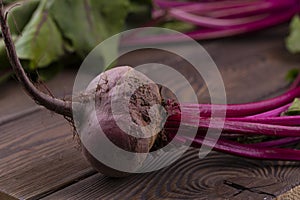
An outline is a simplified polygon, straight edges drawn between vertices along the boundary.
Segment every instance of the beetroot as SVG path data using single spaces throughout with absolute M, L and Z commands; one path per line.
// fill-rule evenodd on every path
M 87 90 L 95 92 L 94 97 L 91 101 L 91 105 L 95 104 L 93 107 L 88 104 L 78 106 L 85 111 L 79 115 L 85 119 L 79 121 L 79 132 L 82 133 L 81 138 L 84 155 L 97 170 L 104 174 L 114 177 L 127 175 L 128 174 L 113 169 L 98 161 L 106 161 L 109 166 L 120 166 L 124 171 L 133 172 L 137 170 L 146 158 L 147 154 L 153 146 L 154 142 L 162 127 L 162 114 L 159 109 L 151 109 L 154 105 L 161 105 L 161 98 L 157 84 L 151 84 L 149 79 L 129 66 L 124 66 L 112 69 L 102 73 L 91 82 Z M 105 137 L 106 137 L 115 145 L 121 149 L 110 147 Z M 133 153 L 128 154 L 124 154 L 123 150 Z M 94 152 L 91 154 L 87 148 L 91 149 Z M 98 155 L 97 159 L 92 155 Z M 158 123 L 153 125 L 153 121 Z M 153 112 L 149 112 L 150 108 Z M 130 90 L 134 91 L 131 94 Z M 119 163 L 124 158 L 123 162 Z

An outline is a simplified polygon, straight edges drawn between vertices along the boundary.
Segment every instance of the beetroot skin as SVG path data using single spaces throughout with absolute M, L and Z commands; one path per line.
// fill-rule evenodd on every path
M 159 109 L 151 109 L 151 107 L 162 104 L 162 101 L 158 86 L 150 81 L 147 77 L 130 67 L 127 66 L 117 67 L 102 73 L 92 81 L 88 88 L 88 91 L 95 91 L 95 98 L 90 102 L 96 104 L 90 108 L 84 107 L 83 120 L 81 120 L 79 128 L 84 143 L 82 150 L 84 155 L 94 168 L 106 175 L 113 177 L 127 176 L 128 173 L 113 169 L 102 163 L 89 152 L 88 148 L 97 149 L 93 152 L 100 153 L 106 152 L 110 155 L 103 155 L 100 159 L 114 160 L 115 164 L 119 164 L 127 171 L 134 172 L 140 168 L 147 154 L 131 154 L 125 158 L 129 162 L 123 163 L 119 163 L 123 154 L 117 150 L 108 149 L 106 142 L 103 137 L 107 137 L 114 145 L 126 151 L 134 153 L 148 153 L 152 147 L 163 126 L 163 110 Z M 119 127 L 120 123 L 126 126 L 132 135 L 127 133 Z M 115 106 L 112 110 L 112 105 Z M 102 131 L 98 129 L 101 127 Z

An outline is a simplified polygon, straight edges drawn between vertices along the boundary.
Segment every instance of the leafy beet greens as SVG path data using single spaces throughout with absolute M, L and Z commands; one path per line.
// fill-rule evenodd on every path
M 21 1 L 12 0 L 4 2 L 7 8 L 13 7 L 8 14 L 8 22 L 11 28 L 11 32 L 15 42 L 17 53 L 22 62 L 26 65 L 27 70 L 33 72 L 38 69 L 42 69 L 40 75 L 42 79 L 48 79 L 62 68 L 57 64 L 63 60 L 67 64 L 73 64 L 72 60 L 78 60 L 79 62 L 99 43 L 109 37 L 125 29 L 127 25 L 126 20 L 129 14 L 143 7 L 149 7 L 150 2 L 139 2 L 128 0 L 115 0 L 111 1 L 103 0 L 35 0 Z M 9 63 L 6 57 L 5 49 L 2 38 L 0 38 L 0 83 L 12 74 L 12 71 L 5 72 L 9 67 Z

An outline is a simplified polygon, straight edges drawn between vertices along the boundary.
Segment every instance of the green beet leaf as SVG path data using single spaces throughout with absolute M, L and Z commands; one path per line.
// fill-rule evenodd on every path
M 8 79 L 10 78 L 10 77 L 13 73 L 12 69 L 10 68 L 10 64 L 8 59 L 6 55 L 6 51 L 3 39 L 1 37 L 0 42 L 0 84 L 4 82 Z M 13 40 L 17 39 L 15 38 L 17 37 L 13 35 Z
M 295 80 L 299 74 L 299 69 L 295 69 L 297 68 L 289 70 L 286 76 L 286 80 L 291 83 L 294 81 L 295 81 Z
M 289 108 L 284 114 L 285 115 L 291 116 L 294 115 L 300 115 L 300 99 L 298 98 L 297 97 Z
M 171 21 L 164 23 L 162 26 L 162 27 L 170 29 L 181 32 L 191 31 L 191 30 L 195 29 L 195 26 L 191 24 L 179 21 Z
M 8 14 L 8 23 L 10 27 L 11 33 L 13 37 L 13 38 L 15 42 L 18 37 L 18 36 L 22 31 L 26 25 L 30 20 L 34 11 L 38 7 L 40 0 L 33 0 L 29 1 L 24 1 L 19 5 L 10 10 Z M 7 79 L 11 73 L 7 73 L 12 70 L 10 70 L 9 62 L 7 58 L 6 52 L 4 44 L 3 39 L 0 39 L 0 83 Z M 17 1 L 15 1 L 6 1 L 6 3 L 13 3 Z M 9 5 L 12 6 L 13 4 Z
M 7 68 L 9 68 L 9 64 L 8 60 L 6 56 L 6 52 L 4 43 L 3 39 L 0 39 L 0 56 L 1 54 L 0 59 L 0 69 L 1 71 Z
M 3 1 L 5 5 L 17 2 L 19 0 L 3 0 Z
M 38 8 L 34 13 L 30 21 L 25 27 L 21 37 L 17 40 L 16 45 L 17 53 L 20 59 L 30 60 L 30 69 L 35 69 L 39 67 L 44 67 L 48 65 L 53 62 L 57 61 L 64 53 L 63 43 L 63 39 L 61 34 L 58 28 L 53 20 L 49 14 L 48 9 L 48 3 L 51 2 L 46 0 L 42 0 Z
M 150 11 L 151 1 L 125 0 L 114 0 L 110 1 L 104 0 L 28 0 L 24 1 L 6 0 L 4 5 L 9 6 L 13 3 L 17 3 L 22 2 L 19 6 L 12 8 L 8 16 L 8 20 L 14 40 L 16 45 L 17 53 L 22 62 L 26 62 L 25 70 L 34 71 L 44 69 L 40 73 L 44 79 L 49 79 L 47 73 L 54 74 L 61 68 L 53 69 L 45 69 L 55 67 L 55 63 L 61 62 L 66 55 L 71 63 L 79 57 L 81 62 L 89 52 L 101 42 L 109 37 L 122 31 L 126 28 L 126 20 L 129 13 L 142 10 L 138 6 L 144 9 L 148 7 Z M 6 71 L 9 71 L 9 65 L 3 43 L 0 38 L 0 77 L 3 74 L 7 77 Z M 105 52 L 99 52 L 102 58 L 113 58 L 117 57 L 118 47 L 118 41 L 105 49 Z M 103 63 L 107 67 L 112 66 L 111 63 Z M 73 58 L 68 55 L 73 55 Z
M 58 25 L 64 37 L 68 39 L 71 48 L 79 55 L 83 58 L 97 45 L 102 41 L 112 35 L 119 32 L 123 29 L 129 5 L 128 1 L 124 0 L 102 1 L 104 0 L 55 0 L 50 9 L 50 14 Z
M 8 23 L 10 27 L 11 33 L 14 35 L 19 35 L 22 31 L 26 25 L 30 20 L 34 12 L 37 8 L 40 2 L 40 0 L 33 0 L 29 1 L 25 1 L 11 9 L 8 15 Z
M 300 20 L 299 16 L 295 16 L 291 22 L 290 27 L 290 33 L 286 40 L 286 46 L 289 51 L 293 53 L 297 53 L 300 52 Z

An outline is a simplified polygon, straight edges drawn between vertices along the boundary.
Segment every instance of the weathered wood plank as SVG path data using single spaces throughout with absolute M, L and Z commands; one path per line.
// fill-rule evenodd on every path
M 0 143 L 0 192 L 5 193 L 20 199 L 28 199 L 39 196 L 50 191 L 55 190 L 67 184 L 68 185 L 81 177 L 85 177 L 94 172 L 85 161 L 76 147 L 78 145 L 72 137 L 72 128 L 66 123 L 62 117 L 55 116 L 47 111 L 41 110 L 19 119 L 6 123 L 1 126 Z
M 26 110 L 32 109 L 34 106 L 36 109 L 37 105 L 27 95 L 22 89 L 16 80 L 11 80 L 7 83 L 0 85 L 0 103 L 1 107 L 0 112 L 0 121 L 5 119 L 6 117 L 14 115 L 19 112 Z M 71 90 L 72 90 L 74 77 L 75 77 L 75 70 L 69 70 L 64 71 L 56 77 L 48 82 L 47 81 L 47 86 L 55 96 L 65 97 L 65 96 L 69 95 Z M 45 90 L 41 84 L 40 88 Z
M 44 200 L 49 200 L 54 199 L 58 200 L 93 199 L 200 199 L 206 200 L 225 199 L 236 200 L 243 199 L 268 200 L 284 192 L 293 185 L 300 183 L 299 174 L 297 180 L 295 176 L 300 172 L 300 163 L 261 161 L 235 157 L 219 153 L 212 153 L 204 159 L 200 160 L 197 156 L 197 150 L 191 150 L 179 161 L 173 165 L 163 170 L 153 173 L 138 175 L 122 179 L 113 179 L 107 178 L 99 174 L 93 176 L 44 198 Z

